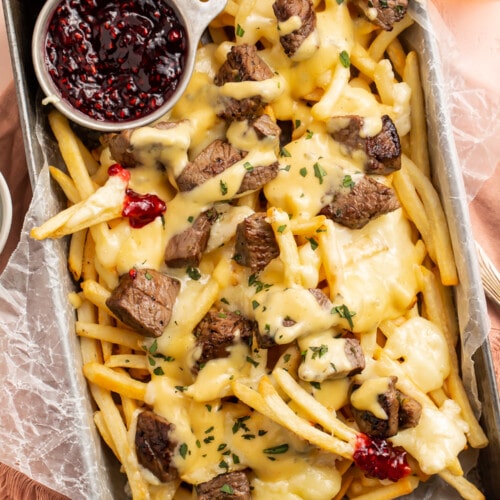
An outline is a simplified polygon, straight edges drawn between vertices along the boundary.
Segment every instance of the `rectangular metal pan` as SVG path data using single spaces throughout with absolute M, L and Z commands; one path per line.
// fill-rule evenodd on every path
M 65 246 L 63 242 L 45 243 L 45 252 L 60 252 L 61 263 L 56 276 L 51 277 L 54 286 L 47 292 L 47 302 L 58 317 L 60 330 L 43 334 L 55 336 L 60 340 L 52 346 L 62 363 L 64 381 L 60 384 L 69 393 L 60 397 L 69 401 L 64 415 L 50 415 L 46 418 L 59 418 L 60 433 L 68 433 L 71 444 L 68 457 L 60 457 L 60 448 L 47 452 L 44 457 L 48 470 L 43 470 L 35 479 L 75 499 L 80 498 L 94 499 L 123 498 L 124 478 L 119 472 L 119 464 L 102 445 L 93 427 L 90 402 L 81 372 L 80 354 L 72 330 L 73 318 L 65 297 L 72 286 L 65 265 Z M 425 88 L 429 141 L 434 180 L 440 192 L 450 226 L 453 245 L 458 264 L 461 285 L 456 288 L 456 301 L 459 306 L 460 330 L 468 336 L 488 339 L 487 313 L 480 278 L 463 182 L 453 138 L 439 60 L 439 49 L 432 34 L 416 23 L 408 32 L 405 42 L 419 54 Z M 59 163 L 57 149 L 49 133 L 41 103 L 42 97 L 35 78 L 31 61 L 31 35 L 36 16 L 44 2 L 29 0 L 3 0 L 6 21 L 31 184 L 36 185 L 41 169 L 46 161 Z M 487 498 L 496 498 L 500 488 L 500 407 L 490 348 L 487 339 L 473 355 L 472 371 L 478 387 L 473 383 L 469 390 L 481 403 L 481 422 L 490 440 L 490 445 L 479 453 L 477 470 L 473 471 Z M 63 201 L 60 193 L 54 188 L 53 200 L 46 200 L 55 212 Z M 72 477 L 68 470 L 58 470 L 54 464 L 67 464 L 70 459 L 79 477 Z M 426 12 L 416 2 L 413 7 L 420 17 L 426 19 Z M 36 315 L 38 311 L 29 311 L 29 315 Z

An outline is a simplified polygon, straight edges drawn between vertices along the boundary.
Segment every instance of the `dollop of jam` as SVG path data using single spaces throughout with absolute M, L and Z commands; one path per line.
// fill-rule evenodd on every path
M 391 443 L 384 439 L 372 438 L 360 432 L 357 437 L 353 457 L 355 464 L 369 477 L 380 479 L 388 479 L 395 482 L 407 476 L 412 472 L 406 458 L 406 451 L 400 447 L 394 447 Z
M 134 228 L 140 228 L 151 222 L 157 217 L 162 216 L 166 210 L 166 205 L 159 197 L 153 194 L 139 194 L 131 189 L 127 189 L 122 214 L 124 217 L 128 217 L 130 226 Z
M 182 75 L 187 47 L 187 35 L 173 10 L 161 0 L 62 0 L 49 22 L 46 39 L 46 61 L 51 77 L 65 99 L 78 110 L 92 118 L 100 121 L 123 122 L 147 115 L 163 105 L 176 89 Z
M 130 226 L 134 228 L 141 228 L 153 221 L 158 217 L 163 215 L 166 210 L 166 205 L 164 201 L 156 195 L 151 193 L 140 194 L 129 188 L 125 190 L 125 197 L 123 205 L 122 216 L 128 217 Z M 117 163 L 115 163 L 108 168 L 108 176 L 119 176 L 127 183 L 130 179 L 130 172 Z

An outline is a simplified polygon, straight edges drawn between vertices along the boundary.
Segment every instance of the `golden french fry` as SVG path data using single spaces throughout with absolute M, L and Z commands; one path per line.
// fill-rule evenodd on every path
M 304 390 L 293 378 L 288 372 L 281 368 L 273 370 L 273 375 L 281 388 L 312 420 L 318 423 L 325 429 L 329 431 L 344 441 L 353 443 L 356 437 L 356 431 L 336 418 L 334 411 L 330 411 L 320 403 L 311 395 Z
M 68 120 L 59 112 L 55 110 L 50 112 L 48 116 L 49 124 L 58 142 L 59 149 L 67 167 L 70 175 L 82 199 L 88 198 L 95 191 L 86 162 L 90 160 L 91 171 L 95 165 L 95 161 L 90 154 L 85 153 L 86 149 L 71 128 Z
M 348 497 L 352 500 L 391 500 L 409 494 L 417 488 L 420 480 L 414 476 L 408 476 L 395 483 L 387 485 L 375 487 L 369 492 L 354 496 Z
M 59 185 L 63 191 L 66 197 L 70 202 L 74 204 L 78 203 L 81 199 L 80 194 L 77 189 L 72 179 L 66 174 L 59 169 L 53 166 L 49 166 L 49 171 L 52 177 Z
M 72 234 L 71 238 L 68 255 L 68 267 L 74 278 L 77 282 L 81 278 L 82 274 L 84 254 L 84 250 L 87 234 L 87 230 L 82 230 Z
M 403 73 L 399 74 L 403 76 L 403 79 L 409 86 L 411 90 L 411 124 L 410 137 L 411 159 L 423 172 L 428 178 L 430 175 L 430 167 L 428 150 L 427 129 L 424 97 L 420 77 L 418 58 L 416 52 L 412 51 L 407 55 Z
M 76 321 L 75 328 L 77 335 L 88 338 L 101 340 L 112 344 L 124 346 L 134 350 L 139 349 L 144 342 L 144 337 L 132 331 L 121 328 L 108 325 L 102 325 L 92 322 Z
M 134 499 L 144 500 L 150 497 L 147 484 L 140 471 L 136 456 L 130 447 L 128 434 L 119 411 L 114 402 L 110 392 L 94 384 L 90 384 L 91 393 L 102 413 L 104 421 L 114 444 L 114 449 L 126 472 L 130 488 Z
M 448 470 L 444 470 L 439 473 L 439 476 L 449 484 L 454 487 L 464 500 L 482 500 L 485 498 L 483 494 L 475 485 L 470 482 L 462 475 L 456 475 L 452 473 Z
M 368 52 L 372 59 L 377 62 L 382 58 L 387 48 L 399 35 L 403 31 L 414 23 L 413 19 L 409 16 L 405 16 L 402 20 L 394 24 L 393 29 L 390 31 L 381 30 L 380 32 L 370 46 Z
M 389 58 L 393 66 L 395 71 L 402 77 L 404 73 L 406 61 L 407 56 L 403 47 L 399 39 L 396 38 L 388 45 L 386 51 Z
M 30 235 L 33 239 L 58 238 L 92 226 L 101 222 L 106 222 L 121 216 L 123 208 L 123 202 L 125 198 L 125 191 L 127 187 L 127 182 L 119 176 L 113 176 L 108 179 L 105 185 L 100 188 L 78 203 L 60 212 L 40 226 L 31 230 Z
M 432 234 L 436 258 L 436 262 L 440 271 L 442 283 L 449 286 L 458 285 L 458 278 L 452 246 L 448 228 L 447 220 L 437 192 L 431 182 L 415 164 L 407 157 L 403 154 L 402 159 L 402 168 L 407 171 L 422 201 Z
M 88 362 L 83 367 L 83 372 L 87 379 L 94 384 L 105 389 L 136 400 L 144 401 L 146 392 L 147 384 L 134 379 L 131 376 L 120 371 L 116 371 L 101 364 L 96 362 Z

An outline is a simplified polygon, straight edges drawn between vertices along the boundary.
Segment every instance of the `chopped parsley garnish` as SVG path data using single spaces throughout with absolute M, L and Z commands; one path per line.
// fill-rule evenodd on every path
M 180 392 L 183 392 L 187 390 L 187 386 L 175 386 L 175 389 Z
M 297 119 L 295 121 L 295 127 L 296 129 L 300 127 L 301 125 L 301 120 Z
M 314 132 L 308 129 L 306 132 L 306 137 L 305 135 L 306 140 L 308 140 L 312 138 L 314 134 Z
M 253 165 L 249 162 L 245 162 L 243 166 L 244 166 L 244 167 L 248 172 L 252 172 L 254 169 Z
M 255 286 L 256 288 L 256 292 L 259 292 L 263 290 L 267 290 L 273 285 L 271 284 L 263 283 L 263 282 L 259 280 L 256 274 L 253 274 L 249 276 L 248 281 L 248 285 L 251 286 Z
M 339 58 L 341 63 L 345 68 L 349 68 L 350 64 L 350 57 L 347 51 L 343 50 L 339 55 Z
M 314 171 L 314 175 L 318 178 L 320 184 L 324 183 L 323 182 L 323 179 L 327 174 L 323 167 L 317 162 L 316 162 L 313 167 Z
M 310 381 L 311 386 L 318 390 L 321 390 L 321 386 L 319 382 L 313 382 L 315 381 L 311 382 Z
M 220 187 L 221 193 L 224 197 L 227 194 L 228 190 L 227 183 L 226 183 L 222 180 L 220 180 Z
M 179 452 L 182 458 L 185 459 L 188 453 L 188 447 L 186 443 L 182 443 L 179 448 Z
M 355 183 L 352 178 L 351 175 L 345 175 L 343 178 L 342 182 L 342 186 L 350 189 L 354 188 L 355 184 Z
M 239 37 L 243 37 L 245 32 L 245 31 L 239 23 L 236 28 L 236 35 Z
M 279 169 L 281 170 L 286 171 L 288 172 L 289 170 L 290 172 L 291 166 L 290 164 L 287 165 L 284 167 Z
M 284 225 L 280 225 L 277 229 L 277 232 L 282 233 L 286 230 L 287 225 L 285 223 Z
M 189 216 L 187 220 L 191 223 L 194 222 L 194 218 L 193 216 Z
M 280 445 L 264 449 L 262 453 L 273 455 L 278 454 L 282 454 L 287 452 L 290 446 L 286 443 Z
M 300 169 L 299 172 L 302 177 L 306 177 L 307 175 L 307 169 L 308 168 L 304 167 Z
M 259 366 L 259 362 L 256 361 L 249 356 L 247 356 L 246 359 L 247 362 L 251 363 L 254 367 L 258 367 Z
M 318 357 L 320 358 L 328 352 L 328 346 L 324 344 L 320 345 L 322 346 L 310 346 L 309 348 L 312 352 L 312 359 L 316 359 Z
M 154 374 L 158 376 L 160 376 L 164 375 L 164 371 L 163 371 L 162 367 L 156 367 L 153 371 Z
M 340 317 L 346 319 L 351 329 L 353 328 L 353 323 L 352 318 L 357 314 L 354 312 L 349 310 L 347 306 L 344 304 L 340 305 L 342 306 L 336 306 L 332 308 L 331 313 L 334 314 L 334 313 L 339 314 Z
M 195 267 L 189 266 L 186 270 L 187 275 L 193 280 L 199 280 L 201 277 L 201 272 Z
M 291 157 L 291 153 L 284 147 L 283 146 L 280 150 L 280 156 L 283 157 Z
M 306 238 L 309 242 L 311 246 L 312 250 L 316 250 L 317 249 L 319 245 L 316 239 L 312 237 L 311 237 Z
M 234 494 L 234 490 L 232 486 L 228 484 L 224 484 L 220 489 L 220 490 L 222 493 L 231 494 L 231 495 Z
M 251 431 L 245 423 L 246 420 L 250 419 L 250 416 L 244 416 L 236 419 L 235 423 L 233 425 L 232 429 L 232 433 L 235 434 L 241 429 L 242 429 L 247 432 Z

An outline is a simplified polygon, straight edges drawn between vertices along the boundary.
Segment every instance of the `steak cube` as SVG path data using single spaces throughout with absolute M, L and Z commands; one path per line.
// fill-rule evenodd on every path
M 165 263 L 170 267 L 174 268 L 191 267 L 196 267 L 199 265 L 202 255 L 206 248 L 210 234 L 212 224 L 210 216 L 207 211 L 198 216 L 192 225 L 187 229 L 179 233 L 172 236 L 168 241 L 164 256 Z
M 130 272 L 121 276 L 119 284 L 105 302 L 108 307 L 118 319 L 133 329 L 146 336 L 159 337 L 169 323 L 176 298 L 180 288 L 179 281 L 153 269 L 132 269 Z
M 274 13 L 279 23 L 283 23 L 296 16 L 300 19 L 300 27 L 294 30 L 290 33 L 280 34 L 280 42 L 285 52 L 289 57 L 293 57 L 307 37 L 313 32 L 316 27 L 316 14 L 311 0 L 276 0 L 273 6 Z
M 399 136 L 396 128 L 391 118 L 387 115 L 381 116 L 382 128 L 380 132 L 373 136 L 364 137 L 361 132 L 364 125 L 364 120 L 361 116 L 355 115 L 333 117 L 328 124 L 328 128 L 333 138 L 337 141 L 345 145 L 348 151 L 363 150 L 366 155 L 366 160 L 364 164 L 364 169 L 367 174 L 375 174 L 386 175 L 401 168 L 401 146 Z
M 214 308 L 210 310 L 198 324 L 193 332 L 198 346 L 201 347 L 201 354 L 198 359 L 196 365 L 196 369 L 199 369 L 210 360 L 220 358 L 224 358 L 229 356 L 228 348 L 238 343 L 242 343 L 247 345 L 251 345 L 256 326 L 255 322 L 233 312 L 222 310 L 218 310 Z
M 279 248 L 271 224 L 266 221 L 266 213 L 262 212 L 257 212 L 246 218 L 242 222 L 238 224 L 236 231 L 235 253 L 234 260 L 243 266 L 248 267 L 254 272 L 260 271 L 268 265 L 270 261 L 279 256 Z
M 376 416 L 369 410 L 357 408 L 353 403 L 353 396 L 359 390 L 366 390 L 370 381 L 366 382 L 360 386 L 355 386 L 351 395 L 351 410 L 360 431 L 373 437 L 382 438 L 386 438 L 395 435 L 398 430 L 398 424 L 399 402 L 395 385 L 397 377 L 389 377 L 387 385 L 384 383 L 385 388 L 382 392 L 376 395 L 378 403 L 386 414 L 386 418 L 380 418 L 380 416 Z M 368 398 L 372 398 L 371 390 Z
M 170 434 L 175 426 L 164 418 L 150 410 L 144 410 L 138 416 L 135 437 L 135 446 L 138 460 L 141 465 L 151 471 L 161 482 L 167 482 L 178 478 L 178 471 L 172 464 L 172 459 L 177 443 L 170 438 Z
M 341 190 L 336 193 L 331 203 L 322 208 L 319 213 L 344 226 L 354 229 L 359 229 L 363 227 L 372 220 L 380 216 L 400 208 L 400 203 L 394 191 L 389 187 L 377 181 L 370 177 L 365 176 L 347 191 Z
M 259 81 L 265 80 L 273 77 L 273 72 L 258 54 L 255 45 L 243 44 L 241 45 L 233 46 L 227 56 L 227 60 L 221 66 L 215 78 L 215 85 L 221 86 L 228 82 Z M 240 99 L 235 99 L 231 97 L 223 99 L 224 107 L 219 114 L 223 118 L 231 120 L 241 120 L 247 118 L 255 118 L 262 110 L 265 103 L 260 95 L 256 95 Z
M 231 500 L 235 499 L 246 500 L 251 500 L 250 485 L 247 476 L 242 470 L 219 475 L 207 482 L 201 483 L 196 486 L 197 496 L 198 500 Z
M 186 165 L 182 172 L 176 179 L 177 184 L 180 191 L 189 191 L 221 173 L 235 163 L 241 160 L 242 156 L 240 151 L 227 142 L 217 139 L 211 143 L 202 151 L 198 155 L 193 161 Z

